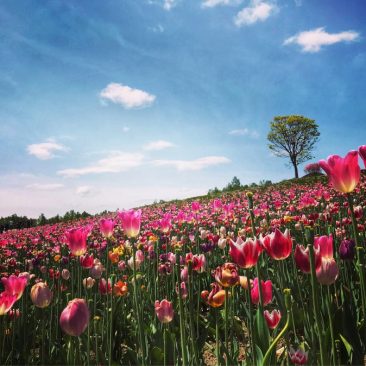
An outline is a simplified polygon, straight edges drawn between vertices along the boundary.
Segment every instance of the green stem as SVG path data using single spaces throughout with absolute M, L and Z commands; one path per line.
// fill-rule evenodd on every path
M 185 327 L 184 314 L 183 301 L 181 295 L 181 286 L 180 265 L 180 258 L 179 253 L 177 253 L 176 260 L 177 266 L 176 264 L 177 269 L 178 287 L 179 291 L 178 292 L 179 316 L 180 326 L 180 336 L 181 344 L 182 360 L 183 366 L 185 366 L 188 364 L 187 359 L 187 352 L 186 345 L 185 332 L 184 325 Z
M 216 350 L 215 350 L 217 362 L 217 366 L 220 366 L 220 357 L 219 359 L 220 353 L 220 349 L 219 332 L 219 324 L 218 313 L 218 309 L 215 308 L 214 310 L 215 320 L 215 324 L 216 342 Z
M 314 249 L 313 244 L 308 244 L 310 264 L 311 270 L 311 282 L 312 292 L 313 308 L 316 325 L 318 336 L 319 345 L 320 351 L 320 362 L 321 366 L 325 365 L 324 364 L 324 358 L 323 337 L 323 331 L 321 326 L 321 322 L 320 315 L 321 310 L 318 303 L 318 295 L 316 279 L 315 262 Z
M 352 226 L 356 245 L 357 259 L 357 269 L 360 279 L 361 291 L 362 307 L 364 315 L 364 321 L 366 317 L 366 294 L 365 279 L 364 268 L 363 253 L 361 253 L 363 249 L 360 244 L 359 239 L 356 218 L 354 212 L 354 208 L 351 194 L 347 192 L 347 198 L 349 206 L 351 212 Z
M 328 316 L 330 331 L 331 339 L 332 359 L 332 365 L 335 365 L 336 363 L 335 341 L 334 336 L 333 321 L 332 317 L 331 306 L 332 298 L 330 290 L 330 286 L 327 286 L 327 294 L 326 299 Z
M 224 330 L 225 334 L 225 338 L 226 356 L 226 365 L 228 365 L 229 354 L 229 349 L 228 330 L 228 326 L 229 308 L 229 295 L 228 288 L 225 288 L 225 328 Z
M 291 314 L 291 290 L 289 289 L 285 289 L 284 291 L 285 297 L 285 301 L 287 313 L 286 321 L 285 325 L 281 331 L 277 336 L 272 342 L 265 355 L 262 362 L 261 366 L 265 366 L 269 360 L 272 353 L 275 348 L 275 347 L 278 342 L 284 335 L 288 329 L 290 324 Z

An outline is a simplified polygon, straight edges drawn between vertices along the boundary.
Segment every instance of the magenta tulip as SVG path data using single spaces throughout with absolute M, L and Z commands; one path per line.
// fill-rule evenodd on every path
M 11 308 L 17 300 L 17 296 L 12 294 L 10 294 L 4 291 L 5 292 L 0 293 L 0 316 L 6 314 Z
M 110 219 L 101 219 L 99 224 L 101 233 L 106 237 L 111 237 L 113 234 L 113 232 L 115 224 L 114 220 Z
M 358 152 L 353 150 L 352 150 L 343 158 L 337 155 L 333 155 L 329 156 L 327 160 L 323 160 L 319 161 L 320 166 L 326 173 L 328 177 L 330 184 L 338 191 L 344 193 L 348 193 L 353 191 L 357 185 L 360 179 L 360 169 L 358 161 Z
M 4 286 L 5 292 L 11 295 L 16 295 L 16 300 L 19 300 L 21 297 L 27 284 L 27 277 L 23 276 L 18 276 L 12 275 L 7 278 L 3 277 L 1 280 Z
M 359 154 L 362 159 L 364 163 L 365 169 L 366 167 L 366 145 L 362 145 L 361 147 L 360 145 L 358 152 L 359 150 Z
M 89 226 L 85 226 L 87 227 L 74 228 L 66 232 L 66 237 L 68 241 L 68 245 L 70 250 L 72 254 L 76 256 L 80 256 L 84 254 L 87 250 L 87 238 L 90 232 L 91 228 Z
M 122 224 L 122 227 L 126 235 L 130 238 L 137 237 L 140 231 L 141 219 L 141 210 L 134 211 L 133 209 L 130 210 L 126 211 L 118 212 L 118 215 L 121 220 Z

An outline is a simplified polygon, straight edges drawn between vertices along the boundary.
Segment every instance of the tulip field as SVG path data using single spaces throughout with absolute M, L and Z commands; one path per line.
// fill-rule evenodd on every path
M 366 162 L 366 145 L 357 151 L 351 151 L 344 158 L 334 155 L 318 163 L 327 175 L 314 175 L 249 191 L 241 190 L 219 195 L 153 205 L 70 222 L 0 233 L 0 365 L 326 365 L 363 365 L 366 361 L 366 252 L 366 174 L 361 170 Z

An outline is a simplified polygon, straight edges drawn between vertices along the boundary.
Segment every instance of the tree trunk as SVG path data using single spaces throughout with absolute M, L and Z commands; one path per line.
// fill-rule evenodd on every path
M 295 172 L 295 178 L 299 178 L 298 171 L 298 167 L 296 162 L 293 162 L 293 164 Z

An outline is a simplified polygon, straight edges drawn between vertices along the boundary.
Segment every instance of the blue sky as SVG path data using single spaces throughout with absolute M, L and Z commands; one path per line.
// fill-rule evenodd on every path
M 316 120 L 320 127 L 321 137 L 314 154 L 316 160 L 334 153 L 343 154 L 366 143 L 366 47 L 366 3 L 362 0 L 116 0 L 43 1 L 2 0 L 0 8 L 0 216 L 15 213 L 37 216 L 42 212 L 49 216 L 71 209 L 99 212 L 105 209 L 129 208 L 161 199 L 181 198 L 205 193 L 215 186 L 222 187 L 236 175 L 244 183 L 257 182 L 262 179 L 279 180 L 293 176 L 293 170 L 285 166 L 285 160 L 271 156 L 266 141 L 270 121 L 275 115 L 301 114 Z

